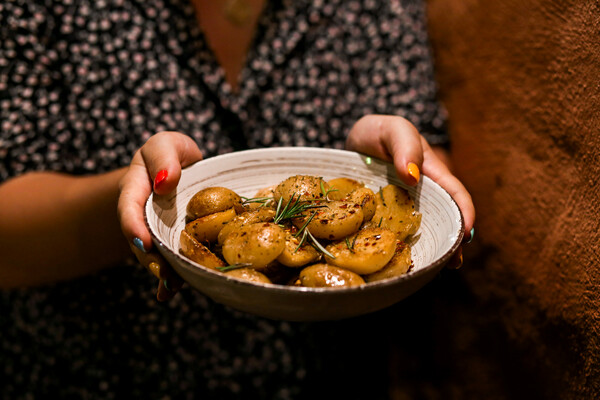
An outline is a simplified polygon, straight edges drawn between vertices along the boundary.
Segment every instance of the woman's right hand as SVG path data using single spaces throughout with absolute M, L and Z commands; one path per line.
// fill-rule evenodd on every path
M 175 189 L 180 178 L 182 169 L 202 159 L 202 154 L 196 143 L 189 137 L 179 132 L 161 132 L 152 136 L 135 154 L 127 172 L 122 178 L 119 185 L 120 191 L 118 203 L 118 212 L 121 228 L 133 252 L 141 264 L 147 267 L 159 280 L 157 295 L 158 300 L 163 301 L 172 298 L 181 287 L 183 283 L 181 279 L 153 247 L 150 233 L 144 221 L 144 206 L 147 198 L 153 192 L 159 195 L 166 195 Z

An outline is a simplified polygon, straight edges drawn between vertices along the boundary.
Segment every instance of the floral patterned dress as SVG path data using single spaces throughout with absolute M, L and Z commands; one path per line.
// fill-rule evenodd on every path
M 182 131 L 194 138 L 206 157 L 247 148 L 282 146 L 316 146 L 342 148 L 348 130 L 363 115 L 374 113 L 404 115 L 433 144 L 447 145 L 443 111 L 436 101 L 431 55 L 427 44 L 424 2 L 403 0 L 270 0 L 261 18 L 238 91 L 233 93 L 198 27 L 191 3 L 181 0 L 5 0 L 0 3 L 0 182 L 30 171 L 49 170 L 77 174 L 104 172 L 127 165 L 133 154 L 152 134 L 164 130 Z M 229 309 L 186 287 L 170 303 L 158 303 L 154 298 L 155 278 L 134 262 L 76 280 L 30 289 L 0 291 L 0 391 L 3 398 L 165 398 L 216 399 L 239 398 L 387 398 L 387 365 L 386 324 L 379 313 L 342 322 L 296 323 L 263 319 Z

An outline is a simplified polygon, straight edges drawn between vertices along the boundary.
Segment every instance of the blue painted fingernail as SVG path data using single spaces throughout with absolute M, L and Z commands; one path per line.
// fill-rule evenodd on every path
M 474 232 L 475 234 L 474 226 L 470 231 L 470 235 L 468 239 L 465 243 L 471 243 L 474 237 Z
M 170 292 L 171 292 L 171 289 L 168 287 L 167 280 L 163 280 L 163 284 L 166 289 Z
M 146 253 L 146 251 L 144 247 L 144 245 L 141 239 L 137 237 L 136 236 L 133 240 L 133 245 L 141 251 L 145 253 Z

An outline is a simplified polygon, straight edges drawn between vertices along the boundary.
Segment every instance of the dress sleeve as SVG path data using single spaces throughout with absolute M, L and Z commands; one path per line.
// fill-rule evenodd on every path
M 61 122 L 61 111 L 60 102 L 65 90 L 60 83 L 60 72 L 57 65 L 58 55 L 56 50 L 51 48 L 49 44 L 54 36 L 55 22 L 50 12 L 42 3 L 30 0 L 15 2 L 1 2 L 0 8 L 0 182 L 28 171 L 48 169 L 60 170 L 64 161 L 59 158 L 57 139 L 53 137 L 52 132 Z

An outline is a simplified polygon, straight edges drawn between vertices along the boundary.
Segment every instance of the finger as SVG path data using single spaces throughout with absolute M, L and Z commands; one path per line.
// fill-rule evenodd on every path
M 465 230 L 468 236 L 472 232 L 476 216 L 475 209 L 471 196 L 463 184 L 452 174 L 448 168 L 434 153 L 423 137 L 424 159 L 422 170 L 425 174 L 436 182 L 449 193 L 456 202 L 463 215 Z
M 156 194 L 166 194 L 174 190 L 179 180 L 181 173 L 181 169 L 186 167 L 202 159 L 202 153 L 194 141 L 189 137 L 183 134 L 176 132 L 161 132 L 151 137 L 141 149 L 141 154 L 145 165 L 148 170 L 153 183 L 153 188 Z
M 132 251 L 138 259 L 141 265 L 145 266 L 159 281 L 157 292 L 157 298 L 161 301 L 167 300 L 173 297 L 181 288 L 184 282 L 161 255 L 155 252 L 151 252 L 145 253 L 141 251 L 134 246 L 132 246 Z
M 183 281 L 161 255 L 156 252 L 152 252 L 144 253 L 132 246 L 132 250 L 140 263 L 140 264 L 147 268 L 154 276 L 160 280 L 167 280 L 168 284 L 172 284 L 170 287 L 174 289 L 181 287 Z
M 463 264 L 462 246 L 459 246 L 446 265 L 446 268 L 455 270 L 461 268 Z
M 421 137 L 415 127 L 405 119 L 397 116 L 372 115 L 361 118 L 350 131 L 346 145 L 348 149 L 365 153 L 394 163 L 398 177 L 408 185 L 415 185 L 420 180 L 420 171 L 423 160 L 423 151 Z
M 146 169 L 141 159 L 141 155 L 139 152 L 134 155 L 134 160 L 120 183 L 121 189 L 117 207 L 122 231 L 130 245 L 134 244 L 139 251 L 148 252 L 152 247 L 151 237 L 144 220 L 144 207 L 147 199 L 151 193 L 152 189 L 152 185 Z
M 168 282 L 170 282 L 166 280 L 162 280 L 158 282 L 157 291 L 157 300 L 161 302 L 167 301 L 171 299 L 177 294 L 178 290 L 172 288 Z
M 185 135 L 175 132 L 161 132 L 151 137 L 147 142 L 134 156 L 128 172 L 121 181 L 121 194 L 119 198 L 118 211 L 122 229 L 129 243 L 133 243 L 140 251 L 149 251 L 152 247 L 151 238 L 144 221 L 144 205 L 154 186 L 159 194 L 166 194 L 175 188 L 181 175 L 181 168 L 191 164 L 202 159 L 202 154 L 193 140 Z

